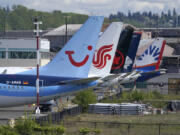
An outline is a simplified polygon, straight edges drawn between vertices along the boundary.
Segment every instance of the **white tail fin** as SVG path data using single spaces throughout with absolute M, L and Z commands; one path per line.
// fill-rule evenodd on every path
M 113 61 L 114 57 L 118 42 L 123 25 L 121 22 L 113 22 L 100 37 L 98 42 L 96 48 L 92 64 L 90 70 L 90 72 L 88 76 L 98 76 L 103 77 L 109 75 Z
M 158 38 L 154 40 L 150 45 L 141 55 L 141 56 L 137 58 L 134 64 L 134 68 L 140 70 L 146 70 L 150 71 L 159 69 L 160 61 L 161 60 L 164 49 L 165 43 L 166 43 L 164 39 L 162 38 Z

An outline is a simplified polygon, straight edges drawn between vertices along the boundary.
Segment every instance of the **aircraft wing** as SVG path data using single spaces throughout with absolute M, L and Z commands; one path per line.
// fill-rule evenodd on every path
M 93 82 L 91 81 L 95 81 L 101 78 L 99 77 L 93 77 L 89 78 L 86 78 L 74 80 L 61 81 L 57 84 L 60 85 L 69 85 L 69 84 L 73 85 L 77 85 Z
M 152 71 L 143 72 L 141 73 L 148 75 L 149 74 L 158 73 L 159 72 L 161 74 L 165 74 L 166 73 L 166 69 L 161 69 Z
M 119 74 L 112 74 L 107 76 L 99 79 L 102 80 L 100 81 L 105 82 L 116 78 L 122 75 Z
M 7 74 L 7 69 L 6 69 L 0 74 Z

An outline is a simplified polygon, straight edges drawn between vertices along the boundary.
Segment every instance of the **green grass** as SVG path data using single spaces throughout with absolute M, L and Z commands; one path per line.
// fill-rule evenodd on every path
M 99 122 L 111 122 L 128 123 L 163 123 L 176 124 L 180 124 L 180 114 L 178 113 L 176 114 L 172 114 L 154 115 L 122 115 L 112 115 L 94 114 L 82 114 L 74 117 L 68 116 L 66 119 L 65 117 L 65 121 L 82 121 Z
M 158 123 L 167 124 L 180 124 L 180 114 L 172 114 L 156 115 L 136 116 L 127 116 L 111 115 L 91 114 L 83 114 L 73 117 L 66 117 L 64 120 L 64 125 L 67 129 L 66 134 L 69 135 L 78 135 L 80 134 L 79 129 L 83 128 L 87 128 L 93 130 L 93 129 L 97 129 L 101 131 L 101 132 L 97 134 L 102 135 L 159 135 L 159 127 Z M 161 125 L 160 130 L 161 135 L 179 135 L 180 133 L 180 126 L 178 125 Z M 126 124 L 130 122 L 130 125 Z M 94 133 L 92 133 L 87 134 L 90 135 Z M 110 122 L 114 122 L 115 123 L 110 123 Z M 120 124 L 123 123 L 125 124 Z

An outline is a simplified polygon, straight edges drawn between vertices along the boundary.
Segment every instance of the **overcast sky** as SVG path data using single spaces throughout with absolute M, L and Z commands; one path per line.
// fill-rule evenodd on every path
M 122 12 L 127 13 L 129 10 L 133 12 L 140 11 L 140 12 L 147 11 L 151 11 L 155 13 L 159 13 L 162 11 L 167 12 L 168 9 L 173 10 L 173 8 L 176 8 L 177 12 L 180 13 L 180 0 L 0 0 L 0 6 L 7 6 L 7 5 L 11 6 L 15 4 L 16 5 L 20 4 L 25 6 L 29 8 L 43 11 L 47 11 L 60 10 L 64 12 L 73 12 L 86 14 L 91 15 L 103 15 L 107 16 L 112 13 L 117 13 L 117 11 L 121 11 Z

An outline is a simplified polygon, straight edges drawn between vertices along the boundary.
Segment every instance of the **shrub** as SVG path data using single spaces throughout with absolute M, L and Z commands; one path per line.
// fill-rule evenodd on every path
M 79 131 L 82 135 L 86 135 L 91 132 L 91 129 L 87 128 L 83 128 L 79 129 Z
M 58 135 L 59 135 L 63 134 L 66 130 L 65 127 L 61 126 L 58 126 L 56 129 Z
M 38 126 L 40 128 L 37 124 L 38 123 L 35 123 L 32 119 L 28 119 L 26 118 L 24 119 L 18 120 L 15 125 L 15 127 L 14 127 L 17 132 L 22 135 L 34 135 L 35 134 L 34 129 L 36 128 L 37 130 Z
M 141 92 L 136 90 L 132 92 L 131 95 L 131 100 L 133 101 L 137 101 L 137 102 L 145 100 L 144 99 L 144 94 Z
M 9 126 L 0 126 L 0 135 L 19 135 L 14 129 Z
M 94 93 L 92 89 L 87 90 L 83 91 L 82 91 L 78 93 L 77 94 L 73 101 L 75 103 L 81 106 L 82 106 L 83 112 L 86 112 L 88 109 L 89 104 L 96 103 L 97 102 L 97 98 L 95 93 Z
M 96 135 L 100 134 L 101 132 L 101 130 L 99 129 L 94 129 L 93 131 L 95 134 Z

